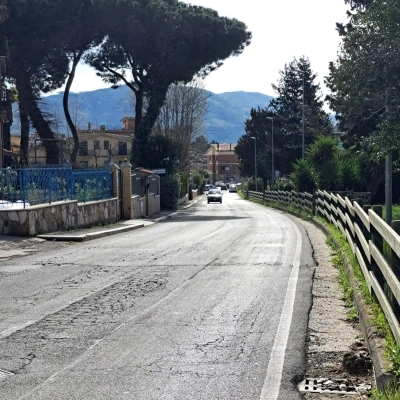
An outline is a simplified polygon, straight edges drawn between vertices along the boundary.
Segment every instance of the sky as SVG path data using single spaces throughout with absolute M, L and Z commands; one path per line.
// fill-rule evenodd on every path
M 309 59 L 312 71 L 318 75 L 316 81 L 320 84 L 323 94 L 328 93 L 323 83 L 323 78 L 328 75 L 328 63 L 335 60 L 340 41 L 336 28 L 336 22 L 347 22 L 346 11 L 348 7 L 344 4 L 344 0 L 192 0 L 183 2 L 211 8 L 217 11 L 219 15 L 237 19 L 245 23 L 253 36 L 252 42 L 241 55 L 225 60 L 224 65 L 209 75 L 205 81 L 205 88 L 214 93 L 219 93 L 236 91 L 257 92 L 272 96 L 276 96 L 271 85 L 276 84 L 279 78 L 279 71 L 283 70 L 286 64 L 303 56 Z M 87 66 L 80 66 L 72 88 L 73 92 L 89 91 L 111 86 L 104 84 L 91 68 Z

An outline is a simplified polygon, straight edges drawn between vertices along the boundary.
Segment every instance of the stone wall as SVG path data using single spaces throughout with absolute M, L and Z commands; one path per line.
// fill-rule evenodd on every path
M 152 215 L 160 212 L 160 195 L 157 195 L 152 193 L 150 194 L 149 195 L 149 213 L 150 217 Z
M 141 197 L 137 195 L 131 196 L 131 218 L 133 219 L 147 216 L 146 215 L 146 197 Z M 149 210 L 148 214 L 150 216 L 160 212 L 160 196 L 153 193 L 149 193 L 148 200 Z
M 64 230 L 87 227 L 104 223 L 114 223 L 121 219 L 133 219 L 152 215 L 160 212 L 160 194 L 146 193 L 145 198 L 137 195 L 132 195 L 131 168 L 130 163 L 123 163 L 121 169 L 115 164 L 110 165 L 112 173 L 112 193 L 114 197 L 110 199 L 81 203 L 73 200 L 30 206 L 25 209 L 0 209 L 0 234 L 6 235 L 31 236 Z M 148 176 L 155 176 L 151 173 L 142 171 L 143 178 L 148 183 Z M 121 211 L 119 209 L 119 197 L 122 201 Z M 157 189 L 159 193 L 159 182 Z
M 131 219 L 139 218 L 145 216 L 145 197 L 141 197 L 138 195 L 136 195 L 131 197 Z
M 31 236 L 63 230 L 86 227 L 103 223 L 113 223 L 117 221 L 117 198 L 84 203 L 79 203 L 76 201 L 69 201 L 57 202 L 50 204 L 31 206 L 25 209 L 14 209 L 16 210 L 4 209 L 0 210 L 0 234 L 20 236 Z

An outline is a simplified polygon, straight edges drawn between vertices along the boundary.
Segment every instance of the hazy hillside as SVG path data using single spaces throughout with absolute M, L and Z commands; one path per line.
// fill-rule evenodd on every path
M 226 92 L 228 93 L 216 94 L 212 93 L 208 101 L 208 111 L 206 119 L 206 126 L 208 138 L 211 142 L 213 140 L 223 143 L 235 143 L 240 136 L 244 134 L 244 125 L 245 121 L 250 115 L 250 109 L 259 107 L 263 108 L 267 106 L 272 97 L 260 93 L 240 92 Z M 79 99 L 79 103 L 83 105 L 86 116 L 85 127 L 90 121 L 93 127 L 104 125 L 109 129 L 122 127 L 120 121 L 123 117 L 132 115 L 132 108 L 130 98 L 130 91 L 125 85 L 117 89 L 103 89 L 87 92 L 81 92 L 75 95 Z M 48 96 L 43 99 L 42 108 L 51 113 L 55 112 L 62 116 L 62 93 Z M 12 127 L 12 134 L 18 134 L 20 127 L 17 108 L 14 113 L 14 123 Z M 66 130 L 62 124 L 59 128 L 60 133 Z
M 237 139 L 245 133 L 244 126 L 245 121 L 250 117 L 250 110 L 259 106 L 263 108 L 268 105 L 272 97 L 259 93 L 241 92 L 228 92 L 220 94 L 212 94 L 208 101 L 208 111 L 206 121 L 207 132 L 209 140 L 214 140 L 223 143 L 236 143 Z

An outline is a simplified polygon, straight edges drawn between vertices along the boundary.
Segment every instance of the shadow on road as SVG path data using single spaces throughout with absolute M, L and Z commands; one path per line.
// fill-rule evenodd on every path
M 171 218 L 165 221 L 166 222 L 178 222 L 183 218 L 187 221 L 206 221 L 227 220 L 232 220 L 247 219 L 251 217 L 236 216 L 226 215 L 228 216 L 214 215 L 206 215 L 187 213 L 180 213 L 179 218 Z

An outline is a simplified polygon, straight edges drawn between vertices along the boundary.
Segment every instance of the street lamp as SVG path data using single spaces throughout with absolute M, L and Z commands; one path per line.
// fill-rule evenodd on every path
M 255 162 L 254 160 L 255 166 L 255 179 L 256 191 L 258 191 L 257 180 L 257 170 L 256 153 L 256 138 L 254 137 L 250 137 L 250 139 L 254 140 L 254 156 Z
M 302 73 L 303 77 L 303 82 L 302 101 L 302 159 L 304 159 L 305 142 L 304 129 L 304 110 L 305 92 L 305 71 L 295 69 L 294 71 Z
M 274 173 L 274 118 L 270 117 L 267 117 L 265 118 L 271 120 L 272 127 L 271 134 L 271 167 L 272 171 L 271 184 L 271 190 L 273 189 L 274 183 L 275 174 Z

